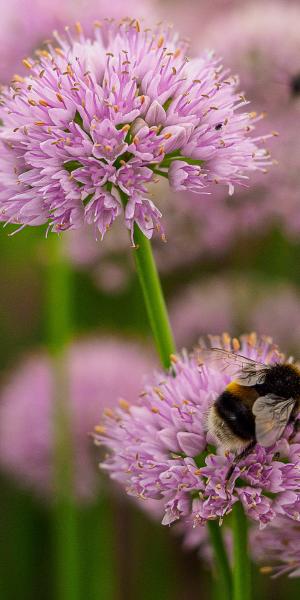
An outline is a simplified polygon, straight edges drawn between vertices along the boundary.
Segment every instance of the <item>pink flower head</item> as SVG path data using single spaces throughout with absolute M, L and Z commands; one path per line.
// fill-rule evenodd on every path
M 292 521 L 299 519 L 300 493 L 300 454 L 297 439 L 289 441 L 290 426 L 281 440 L 268 449 L 257 444 L 251 454 L 235 467 L 229 486 L 226 485 L 226 476 L 234 458 L 233 453 L 220 454 L 215 447 L 215 441 L 207 430 L 207 411 L 231 379 L 225 372 L 204 364 L 200 365 L 195 354 L 174 357 L 171 372 L 155 374 L 152 385 L 145 386 L 138 403 L 117 409 L 103 419 L 104 432 L 96 437 L 98 443 L 106 445 L 109 453 L 102 466 L 112 478 L 122 483 L 130 495 L 164 501 L 163 525 L 179 520 L 188 527 L 202 525 L 211 519 L 222 520 L 236 502 L 241 502 L 247 515 L 263 528 L 278 515 L 284 515 Z M 211 337 L 212 344 L 266 363 L 281 362 L 284 358 L 268 338 L 258 339 L 252 334 L 233 341 L 227 335 Z
M 92 38 L 85 37 L 81 27 L 63 37 L 56 34 L 56 42 L 37 53 L 37 59 L 24 59 L 30 75 L 26 77 L 15 77 L 11 86 L 2 91 L 0 117 L 3 122 L 0 132 L 0 167 L 5 176 L 0 181 L 0 210 L 1 220 L 23 226 L 47 223 L 54 232 L 81 227 L 84 222 L 93 223 L 103 237 L 125 205 L 125 221 L 133 239 L 134 223 L 138 224 L 147 236 L 151 237 L 154 228 L 160 228 L 161 212 L 147 196 L 147 185 L 161 175 L 168 178 L 175 189 L 191 190 L 198 193 L 210 188 L 213 183 L 226 184 L 232 192 L 235 184 L 243 184 L 250 171 L 263 168 L 270 162 L 267 154 L 249 134 L 254 121 L 250 113 L 240 111 L 246 100 L 237 92 L 237 80 L 229 75 L 211 53 L 204 53 L 202 57 L 188 61 L 185 56 L 187 48 L 170 29 L 142 30 L 138 22 L 125 20 L 120 23 L 107 22 L 101 27 L 96 27 Z
M 148 352 L 136 344 L 111 338 L 99 340 L 87 340 L 74 343 L 70 348 L 67 358 L 67 374 L 70 393 L 68 400 L 71 417 L 76 490 L 79 498 L 83 500 L 93 497 L 97 490 L 97 470 L 91 435 L 105 405 L 108 412 L 125 396 L 137 395 L 143 380 L 143 374 L 153 363 Z M 1 468 L 20 482 L 32 488 L 40 494 L 47 496 L 52 494 L 53 442 L 53 376 L 50 357 L 45 353 L 33 356 L 20 365 L 17 371 L 9 376 L 1 392 L 0 417 L 0 462 Z
M 215 48 L 241 73 L 241 82 L 252 98 L 266 104 L 269 110 L 286 110 L 290 104 L 291 97 L 300 93 L 297 84 L 300 74 L 299 56 L 300 46 L 298 25 L 300 13 L 299 3 L 291 1 L 287 3 L 283 0 L 266 2 L 264 6 L 257 0 L 245 3 L 238 2 L 225 16 L 217 13 L 206 28 L 201 40 L 198 39 L 198 47 L 203 45 Z
M 226 275 L 213 276 L 191 284 L 176 294 L 170 304 L 170 317 L 178 347 L 192 347 L 208 329 L 216 335 L 229 330 L 239 334 L 241 323 L 247 323 L 251 329 L 262 335 L 269 331 L 276 344 L 287 349 L 289 353 L 298 356 L 300 351 L 300 301 L 297 287 L 282 281 L 274 283 L 267 282 L 263 284 L 250 276 L 233 276 L 227 273 Z
M 298 2 L 279 0 L 275 2 L 261 2 L 256 0 L 249 2 L 239 2 L 224 16 L 217 13 L 198 40 L 198 47 L 213 47 L 231 67 L 233 72 L 241 73 L 241 86 L 246 95 L 250 97 L 255 110 L 267 112 L 270 129 L 279 133 L 279 140 L 271 151 L 279 165 L 273 170 L 273 177 L 262 177 L 257 171 L 251 191 L 241 190 L 236 197 L 233 209 L 236 213 L 236 229 L 240 232 L 240 227 L 253 233 L 262 232 L 274 225 L 281 227 L 292 239 L 299 238 L 300 227 L 299 206 L 300 168 L 300 144 L 298 132 L 300 88 L 300 39 L 299 35 L 300 7 Z M 220 199 L 225 200 L 222 190 L 220 190 Z
M 291 577 L 300 577 L 300 525 L 299 520 L 292 519 L 285 517 L 277 517 L 263 532 L 254 527 L 250 533 L 251 545 L 253 558 L 262 565 L 261 572 L 266 574 L 270 574 L 274 577 L 287 574 Z

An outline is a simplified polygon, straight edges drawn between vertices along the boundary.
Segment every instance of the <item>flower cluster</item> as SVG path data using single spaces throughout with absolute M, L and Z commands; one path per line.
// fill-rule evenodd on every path
M 178 347 L 192 347 L 205 332 L 211 331 L 215 334 L 220 334 L 224 331 L 232 331 L 235 335 L 241 331 L 241 324 L 247 323 L 250 329 L 262 334 L 269 332 L 275 342 L 297 357 L 300 351 L 300 303 L 298 290 L 296 286 L 280 281 L 273 283 L 268 282 L 263 284 L 254 277 L 244 276 L 234 276 L 229 273 L 206 278 L 187 286 L 173 298 L 170 304 L 170 317 Z
M 226 16 L 226 26 L 222 16 L 215 15 L 206 29 L 198 47 L 204 45 L 212 46 L 231 66 L 233 72 L 241 73 L 241 86 L 253 103 L 253 110 L 266 110 L 271 130 L 279 132 L 280 142 L 270 148 L 279 165 L 273 171 L 273 178 L 263 178 L 257 173 L 251 190 L 245 193 L 242 189 L 235 199 L 239 208 L 236 215 L 236 231 L 240 223 L 256 232 L 264 230 L 275 224 L 281 228 L 293 239 L 298 238 L 300 230 L 299 209 L 299 138 L 295 125 L 299 120 L 300 74 L 299 56 L 300 44 L 298 25 L 300 17 L 299 3 L 282 1 L 268 2 L 268 6 L 255 0 L 247 3 L 238 3 Z
M 124 207 L 126 224 L 133 240 L 133 230 L 136 222 L 147 237 L 151 237 L 154 228 L 160 228 L 161 213 L 148 196 L 148 184 L 160 176 L 168 178 L 173 189 L 206 192 L 212 183 L 226 183 L 232 193 L 235 183 L 244 184 L 248 171 L 265 168 L 269 161 L 267 150 L 257 147 L 257 140 L 250 136 L 255 120 L 252 114 L 238 111 L 246 100 L 237 92 L 237 82 L 209 52 L 199 58 L 188 61 L 185 56 L 187 48 L 170 29 L 142 30 L 138 22 L 125 20 L 120 23 L 108 22 L 98 25 L 92 38 L 86 38 L 79 23 L 74 34 L 67 32 L 66 38 L 56 35 L 56 42 L 37 53 L 37 59 L 28 58 L 23 61 L 30 74 L 27 78 L 15 76 L 11 87 L 2 90 L 0 116 L 3 122 L 0 134 L 0 167 L 5 176 L 0 177 L 0 214 L 3 221 L 28 225 L 48 224 L 56 232 L 81 226 L 83 222 L 92 224 L 102 238 Z
M 241 72 L 242 85 L 256 102 L 266 104 L 273 115 L 278 111 L 283 112 L 290 104 L 292 97 L 296 98 L 300 91 L 298 83 L 300 72 L 298 55 L 300 50 L 300 45 L 298 25 L 300 11 L 298 2 L 291 2 L 287 3 L 282 0 L 268 2 L 268 10 L 257 0 L 252 0 L 246 3 L 238 3 L 227 13 L 226 28 L 223 15 L 215 16 L 205 30 L 200 46 L 209 44 L 220 52 Z
M 125 406 L 104 417 L 102 432 L 96 436 L 96 442 L 107 447 L 108 454 L 102 466 L 112 478 L 122 483 L 130 494 L 141 498 L 164 499 L 164 512 L 163 525 L 179 520 L 195 527 L 204 524 L 211 519 L 222 520 L 236 502 L 241 502 L 247 515 L 264 527 L 278 515 L 283 515 L 293 521 L 300 521 L 300 446 L 296 438 L 289 441 L 291 433 L 288 427 L 283 437 L 273 447 L 265 448 L 257 445 L 248 457 L 238 463 L 228 484 L 226 477 L 235 456 L 231 453 L 221 454 L 216 451 L 215 441 L 207 431 L 206 422 L 208 409 L 231 380 L 224 371 L 200 364 L 196 353 L 192 355 L 174 356 L 170 374 L 158 373 L 155 377 L 153 386 L 147 386 L 141 395 L 139 404 Z M 269 339 L 258 339 L 253 335 L 241 337 L 240 343 L 237 339 L 231 340 L 228 335 L 211 338 L 212 345 L 221 347 L 267 364 L 282 361 L 283 357 Z
M 290 577 L 300 577 L 300 525 L 297 521 L 284 517 L 278 517 L 263 532 L 258 530 L 257 528 L 253 528 L 250 534 L 252 553 L 255 560 L 262 564 L 261 571 L 266 574 L 271 574 L 275 577 L 288 573 Z
M 154 363 L 148 352 L 137 344 L 116 338 L 104 338 L 102 339 L 89 339 L 74 343 L 69 349 L 67 359 L 67 372 L 70 394 L 68 399 L 74 450 L 73 454 L 77 495 L 80 500 L 87 500 L 96 494 L 98 480 L 94 450 L 90 435 L 103 409 L 107 406 L 107 413 L 121 401 L 124 393 L 129 396 L 137 394 L 143 382 L 143 375 Z M 40 352 L 38 356 L 33 356 L 22 363 L 17 370 L 8 377 L 1 391 L 0 416 L 0 468 L 21 483 L 45 496 L 50 496 L 52 492 L 53 442 L 53 376 L 50 356 L 45 353 Z

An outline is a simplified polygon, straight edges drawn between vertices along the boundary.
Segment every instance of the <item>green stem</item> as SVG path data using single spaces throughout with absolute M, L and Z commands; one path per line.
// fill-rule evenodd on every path
M 158 352 L 163 366 L 168 369 L 170 365 L 170 357 L 176 350 L 167 310 L 156 265 L 153 255 L 150 241 L 145 236 L 138 226 L 135 223 L 134 232 L 134 240 L 136 245 L 135 254 L 135 259 L 137 271 L 142 289 L 150 323 Z M 222 537 L 219 525 L 215 522 L 211 521 L 208 526 L 214 551 L 220 579 L 223 583 L 224 597 L 227 600 L 231 600 L 231 574 L 227 556 Z M 122 192 L 119 192 L 124 206 L 126 206 L 127 200 L 127 196 Z
M 137 271 L 144 297 L 145 303 L 157 350 L 163 366 L 168 369 L 170 365 L 170 355 L 175 352 L 175 345 L 165 302 L 158 273 L 153 255 L 150 241 L 144 235 L 137 225 L 135 225 L 134 232 L 134 239 L 136 246 L 134 253 Z
M 53 372 L 53 432 L 54 442 L 53 465 L 54 503 L 53 521 L 55 572 L 55 579 L 56 585 L 55 596 L 56 600 L 79 600 L 78 561 L 79 553 L 77 533 L 77 518 L 74 493 L 73 468 L 73 457 L 71 419 L 69 412 L 68 399 L 69 394 L 67 376 L 66 351 L 70 336 L 71 274 L 67 263 L 61 255 L 61 241 L 54 233 L 48 241 L 47 306 L 48 344 L 52 358 Z
M 52 355 L 61 355 L 70 339 L 71 325 L 71 315 L 72 297 L 71 299 L 72 275 L 69 266 L 65 258 L 62 257 L 61 248 L 62 243 L 57 234 L 51 234 L 47 241 L 48 255 L 47 294 L 47 321 L 48 345 Z
M 233 551 L 233 600 L 251 600 L 251 565 L 248 552 L 247 531 L 247 519 L 240 501 L 234 505 L 232 512 Z
M 166 172 L 164 172 L 158 169 L 153 168 L 153 173 L 163 177 L 167 179 L 168 179 L 168 173 Z
M 222 600 L 231 600 L 232 596 L 232 581 L 231 572 L 226 550 L 223 539 L 221 528 L 216 520 L 209 520 L 207 524 L 210 536 L 210 540 L 213 547 L 217 571 L 217 577 L 219 585 L 218 588 L 222 590 Z

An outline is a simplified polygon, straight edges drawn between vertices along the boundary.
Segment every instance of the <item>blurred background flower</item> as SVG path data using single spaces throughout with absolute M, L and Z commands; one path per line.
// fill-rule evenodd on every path
M 154 360 L 146 348 L 133 342 L 110 337 L 78 341 L 69 348 L 66 361 L 67 367 L 66 374 L 73 446 L 76 490 L 79 500 L 94 499 L 98 486 L 99 476 L 96 457 L 93 447 L 91 435 L 105 408 L 111 411 L 125 396 L 134 398 L 139 392 L 145 375 L 153 365 Z M 0 400 L 0 466 L 20 484 L 26 484 L 40 494 L 50 498 L 53 490 L 53 435 L 52 424 L 54 405 L 53 365 L 50 357 L 43 350 L 19 364 L 4 383 Z
M 197 343 L 200 337 L 205 335 L 208 330 L 214 334 L 219 334 L 225 330 L 238 335 L 247 327 L 263 335 L 271 331 L 274 341 L 289 352 L 297 354 L 300 350 L 300 329 L 298 324 L 300 319 L 300 297 L 296 286 L 280 281 L 270 284 L 259 281 L 252 276 L 230 275 L 214 276 L 197 283 L 193 283 L 174 299 L 170 306 L 170 313 L 176 339 L 179 347 L 183 346 L 190 347 Z
M 29 56 L 47 40 L 52 37 L 53 29 L 61 30 L 79 20 L 87 32 L 91 32 L 93 22 L 106 18 L 120 18 L 129 16 L 133 14 L 137 17 L 146 17 L 150 18 L 155 6 L 155 2 L 144 0 L 138 6 L 134 0 L 127 1 L 126 6 L 119 0 L 112 3 L 107 0 L 55 0 L 51 1 L 39 0 L 11 0 L 11 2 L 1 5 L 2 12 L 0 46 L 0 79 L 2 83 L 10 80 L 15 73 L 26 74 L 26 69 L 21 60 Z
M 251 533 L 251 543 L 255 560 L 256 560 L 262 565 L 261 570 L 263 573 L 277 577 L 284 574 L 297 578 L 300 574 L 300 524 L 282 517 L 275 520 L 270 527 L 264 533 L 253 527 Z
M 258 133 L 279 132 L 265 143 L 277 163 L 268 174 L 252 174 L 254 184 L 230 196 L 217 185 L 212 196 L 201 196 L 180 192 L 169 192 L 167 181 L 152 186 L 151 192 L 165 216 L 166 244 L 157 236 L 153 241 L 179 347 L 191 348 L 201 335 L 229 330 L 234 336 L 253 329 L 272 336 L 285 352 L 300 357 L 300 248 L 299 244 L 300 214 L 299 62 L 299 2 L 274 0 L 238 2 L 234 0 L 198 1 L 161 0 L 123 3 L 88 0 L 41 1 L 1 0 L 0 81 L 6 84 L 14 74 L 26 71 L 20 62 L 51 36 L 51 31 L 80 21 L 88 34 L 91 20 L 132 15 L 156 22 L 164 18 L 190 39 L 193 53 L 213 48 L 233 74 L 239 73 L 240 88 L 251 101 L 249 111 L 267 115 L 257 123 Z M 126 229 L 117 225 L 106 237 L 105 244 L 95 242 L 89 228 L 66 233 L 61 241 L 73 269 L 73 323 L 75 338 L 69 353 L 70 382 L 74 389 L 71 400 L 80 499 L 80 514 L 82 569 L 81 580 L 86 600 L 96 600 L 101 589 L 106 600 L 137 600 L 143 591 L 143 599 L 192 600 L 200 596 L 205 600 L 212 597 L 212 580 L 203 563 L 214 569 L 205 529 L 185 525 L 178 537 L 156 523 L 161 519 L 153 505 L 146 506 L 152 520 L 111 494 L 106 481 L 94 469 L 98 459 L 86 433 L 99 421 L 103 406 L 115 403 L 119 395 L 137 396 L 132 374 L 152 370 L 152 357 L 146 352 L 150 336 L 141 295 L 133 270 L 133 258 Z M 48 354 L 44 349 L 47 331 L 45 308 L 47 289 L 45 270 L 49 246 L 40 229 L 32 228 L 10 238 L 4 230 L 0 238 L 1 261 L 0 330 L 1 344 L 0 413 L 8 424 L 1 433 L 1 514 L 5 514 L 0 544 L 0 595 L 7 600 L 41 598 L 53 600 L 51 543 L 52 510 L 40 498 L 49 498 L 51 459 L 51 368 Z M 250 541 L 254 559 L 263 567 L 275 567 L 255 576 L 254 589 L 258 598 L 281 600 L 297 597 L 299 559 L 298 524 L 279 520 L 259 533 L 255 528 Z M 114 570 L 117 589 L 110 586 L 104 573 L 109 572 L 106 556 Z M 285 572 L 296 576 L 290 579 L 281 577 L 272 582 L 270 575 Z M 101 538 L 108 552 L 101 554 L 98 543 Z M 96 494 L 98 481 L 102 500 Z M 184 537 L 185 553 L 179 536 Z

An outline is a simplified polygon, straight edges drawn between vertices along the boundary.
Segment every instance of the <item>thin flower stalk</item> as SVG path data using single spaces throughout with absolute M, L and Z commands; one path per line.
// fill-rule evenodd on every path
M 70 314 L 71 310 L 70 273 L 68 266 L 61 255 L 60 240 L 52 236 L 48 243 L 47 306 L 48 344 L 52 357 L 52 362 L 54 385 L 54 408 L 52 414 L 53 424 L 52 431 L 54 442 L 53 484 L 54 488 L 53 519 L 53 553 L 55 560 L 56 596 L 58 600 L 79 600 L 80 596 L 79 585 L 79 553 L 77 523 L 77 514 L 75 502 L 73 461 L 72 437 L 68 399 L 69 391 L 66 373 L 65 354 L 70 334 Z
M 232 516 L 233 550 L 233 600 L 251 600 L 251 565 L 249 556 L 248 539 L 248 526 L 246 517 L 242 506 L 238 503 L 233 507 Z

